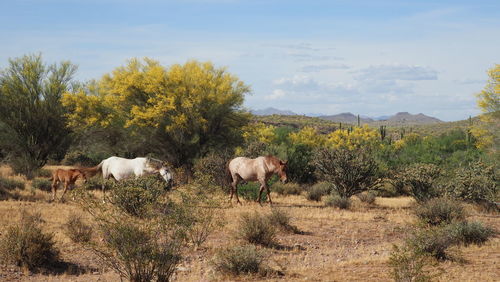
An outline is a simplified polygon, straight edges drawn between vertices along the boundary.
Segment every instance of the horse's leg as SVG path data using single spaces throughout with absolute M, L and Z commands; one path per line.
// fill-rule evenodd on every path
M 266 188 L 268 200 L 269 200 L 270 205 L 272 205 L 272 202 L 270 194 L 271 194 L 269 186 L 267 185 L 267 181 L 265 187 Z
M 58 180 L 57 182 L 56 178 L 54 178 L 51 186 L 52 187 L 51 191 L 52 189 L 52 201 L 55 201 L 57 187 L 58 185 Z
M 265 182 L 262 182 L 260 179 L 259 181 L 261 184 L 259 191 L 259 195 L 257 200 L 260 205 L 262 205 L 261 202 L 261 197 L 263 190 L 264 192 L 265 186 Z
M 236 197 L 237 203 L 241 205 L 241 203 L 238 196 L 238 186 L 240 178 L 238 175 L 234 175 L 236 176 L 232 178 L 235 180 L 233 181 L 231 186 L 232 188 L 231 192 L 231 196 L 230 200 L 232 200 L 233 193 Z
M 64 187 L 63 192 L 59 201 L 62 201 L 65 194 L 67 190 L 69 185 L 70 185 L 70 183 L 65 181 L 64 183 Z

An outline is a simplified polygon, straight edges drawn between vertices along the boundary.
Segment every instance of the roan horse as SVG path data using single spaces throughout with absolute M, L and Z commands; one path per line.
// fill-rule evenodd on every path
M 167 166 L 162 161 L 147 157 L 141 157 L 133 159 L 129 159 L 113 156 L 102 161 L 101 163 L 94 167 L 88 168 L 80 168 L 84 173 L 86 178 L 95 174 L 101 172 L 104 179 L 108 179 L 111 177 L 118 181 L 129 178 L 134 177 L 136 178 L 145 175 L 159 173 L 169 186 L 173 179 L 171 174 Z M 103 195 L 105 191 L 103 183 L 102 187 Z
M 230 202 L 232 199 L 234 194 L 236 195 L 237 203 L 241 204 L 241 203 L 238 197 L 237 186 L 240 181 L 259 181 L 261 185 L 260 187 L 258 199 L 259 204 L 261 204 L 261 195 L 265 188 L 267 190 L 267 194 L 270 204 L 273 204 L 270 195 L 270 190 L 267 184 L 267 180 L 275 173 L 279 175 L 280 179 L 283 183 L 287 181 L 287 176 L 286 172 L 287 168 L 287 162 L 284 162 L 277 158 L 269 155 L 270 156 L 261 156 L 254 159 L 243 157 L 238 157 L 230 160 L 227 167 L 228 173 L 231 178 L 231 187 Z
M 81 170 L 77 169 L 57 169 L 52 171 L 52 175 L 50 179 L 48 179 L 52 181 L 51 189 L 52 187 L 52 201 L 55 201 L 57 187 L 58 187 L 60 183 L 64 183 L 64 188 L 63 193 L 60 200 L 62 200 L 69 186 L 73 186 L 78 178 L 82 178 L 86 181 L 85 174 Z

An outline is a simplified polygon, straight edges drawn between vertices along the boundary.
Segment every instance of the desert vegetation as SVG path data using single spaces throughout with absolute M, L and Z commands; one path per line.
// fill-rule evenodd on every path
M 126 279 L 133 281 L 265 280 L 286 279 L 409 281 L 442 280 L 493 280 L 499 275 L 497 267 L 500 222 L 498 218 L 499 187 L 498 150 L 498 101 L 491 107 L 491 83 L 498 83 L 498 65 L 492 70 L 491 80 L 477 99 L 486 114 L 453 127 L 427 131 L 405 128 L 336 124 L 315 119 L 280 117 L 255 118 L 241 106 L 250 87 L 224 69 L 209 63 L 190 61 L 185 64 L 166 67 L 151 59 L 133 60 L 96 80 L 83 84 L 73 80 L 74 66 L 68 62 L 50 66 L 43 63 L 41 56 L 30 55 L 11 60 L 0 76 L 0 240 L 1 255 L 0 279 L 71 280 L 86 281 Z M 96 165 L 111 155 L 130 158 L 148 156 L 164 160 L 174 175 L 174 188 L 167 187 L 160 176 L 152 175 L 118 181 L 104 180 L 99 173 L 83 184 L 81 179 L 64 202 L 50 202 L 48 177 L 53 169 Z M 268 182 L 273 204 L 257 205 L 259 184 L 251 182 L 241 184 L 238 190 L 243 205 L 229 203 L 229 182 L 226 167 L 229 160 L 238 156 L 254 157 L 272 155 L 287 161 L 288 183 L 281 183 L 275 175 Z

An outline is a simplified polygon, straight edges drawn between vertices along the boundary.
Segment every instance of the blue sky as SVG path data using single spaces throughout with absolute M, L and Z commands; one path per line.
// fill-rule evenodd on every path
M 373 116 L 392 114 L 402 111 L 428 114 L 444 120 L 460 120 L 479 113 L 473 96 L 484 87 L 487 79 L 486 71 L 500 61 L 500 1 L 356 1 L 206 0 L 150 1 L 128 0 L 32 0 L 2 1 L 0 3 L 0 68 L 6 67 L 8 59 L 31 53 L 42 53 L 46 63 L 68 60 L 80 66 L 76 78 L 80 80 L 99 78 L 134 57 L 150 57 L 158 60 L 165 66 L 193 59 L 204 61 L 209 60 L 227 69 L 252 87 L 252 94 L 246 97 L 245 106 L 252 109 L 271 107 L 309 114 L 334 114 L 344 112 Z

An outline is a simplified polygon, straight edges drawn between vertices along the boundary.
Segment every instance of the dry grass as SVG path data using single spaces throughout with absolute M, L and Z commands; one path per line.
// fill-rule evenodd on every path
M 367 206 L 354 199 L 353 207 L 349 210 L 342 210 L 326 207 L 320 202 L 307 201 L 304 196 L 283 196 L 272 194 L 274 206 L 286 211 L 292 219 L 292 223 L 301 230 L 302 234 L 279 232 L 276 239 L 280 247 L 268 248 L 271 268 L 286 273 L 282 279 L 278 276 L 262 277 L 257 276 L 233 277 L 217 273 L 208 265 L 219 248 L 242 243 L 234 236 L 240 214 L 244 212 L 262 212 L 269 214 L 271 209 L 268 203 L 261 206 L 256 203 L 243 201 L 243 205 L 232 204 L 227 208 L 214 211 L 224 213 L 227 223 L 223 229 L 210 235 L 202 248 L 195 250 L 190 249 L 184 254 L 185 258 L 174 277 L 175 281 L 264 280 L 278 280 L 297 281 L 301 280 L 326 281 L 389 281 L 390 269 L 387 262 L 393 244 L 400 243 L 406 234 L 406 226 L 416 221 L 409 208 L 413 203 L 412 198 L 377 198 L 374 206 Z M 91 222 L 91 218 L 74 203 L 49 203 L 45 201 L 30 202 L 9 200 L 0 202 L 0 233 L 3 233 L 8 225 L 18 220 L 22 208 L 32 211 L 40 211 L 45 222 L 44 230 L 55 234 L 56 245 L 61 251 L 62 259 L 89 270 L 77 276 L 67 271 L 60 274 L 37 274 L 29 275 L 15 270 L 11 267 L 0 266 L 0 280 L 97 281 L 116 281 L 120 278 L 110 270 L 101 268 L 95 256 L 74 243 L 64 233 L 63 226 L 71 212 L 83 216 L 86 222 Z M 462 255 L 466 262 L 447 262 L 439 264 L 445 271 L 440 281 L 493 281 L 500 276 L 498 265 L 500 258 L 500 238 L 496 237 L 482 246 L 472 246 L 462 249 Z M 480 221 L 500 231 L 500 219 L 498 215 L 482 213 L 472 210 L 471 219 Z M 0 170 L 0 175 L 12 176 L 4 165 Z M 100 191 L 94 191 L 97 197 L 101 196 Z

